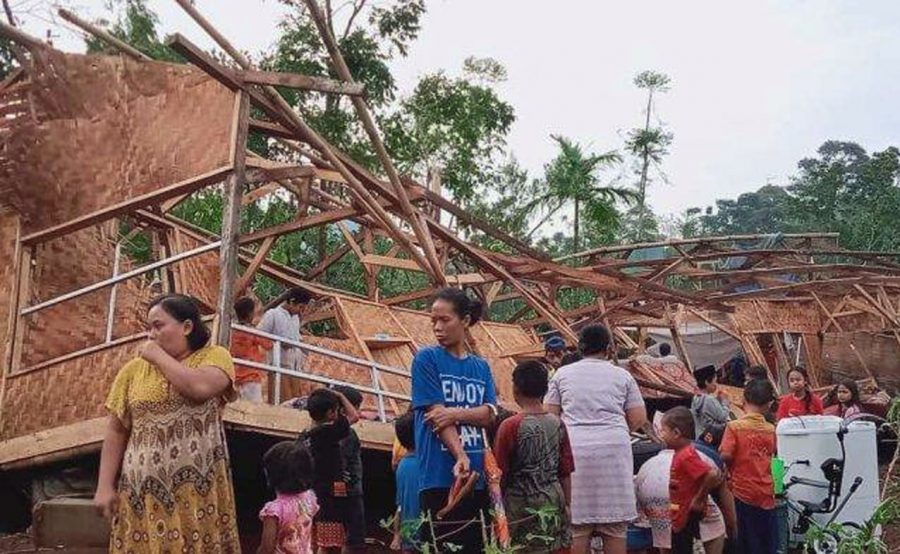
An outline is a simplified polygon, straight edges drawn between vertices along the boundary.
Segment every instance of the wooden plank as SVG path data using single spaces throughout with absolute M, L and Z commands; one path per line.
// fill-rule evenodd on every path
M 238 251 L 241 222 L 241 213 L 243 189 L 246 183 L 246 148 L 250 102 L 248 94 L 241 91 L 235 97 L 235 110 L 232 126 L 232 155 L 233 171 L 226 184 L 224 192 L 224 202 L 219 259 L 220 277 L 216 313 L 218 320 L 216 343 L 227 348 L 230 343 L 232 316 L 238 267 Z
M 258 160 L 254 160 L 254 164 L 247 164 L 252 166 L 252 169 L 248 169 L 246 173 L 246 182 L 250 184 L 257 183 L 265 183 L 282 180 L 286 180 L 311 177 L 315 175 L 315 168 L 312 166 L 270 166 L 266 167 L 260 166 Z
M 234 293 L 235 297 L 243 295 L 250 285 L 257 271 L 264 261 L 273 247 L 278 237 L 267 237 L 259 247 L 255 256 L 237 282 Z
M 278 236 L 344 220 L 361 214 L 361 212 L 355 208 L 345 208 L 325 212 L 321 212 L 316 214 L 298 218 L 293 221 L 270 227 L 251 233 L 242 236 L 240 239 L 240 244 L 248 244 L 260 241 L 271 236 Z
M 305 278 L 309 280 L 314 280 L 322 274 L 332 265 L 341 259 L 345 255 L 350 251 L 350 247 L 348 243 L 340 246 L 331 254 L 325 258 L 313 268 L 306 273 Z
M 13 337 L 12 354 L 9 367 L 9 373 L 15 373 L 20 369 L 24 345 L 24 336 L 26 329 L 26 318 L 20 315 L 22 310 L 29 301 L 31 296 L 32 276 L 32 259 L 34 255 L 34 249 L 22 243 L 20 251 L 20 256 L 18 278 L 16 309 L 16 315 L 15 333 Z
M 398 258 L 392 258 L 385 256 L 370 254 L 365 254 L 360 259 L 363 263 L 367 264 L 391 267 L 401 269 L 412 271 L 422 272 L 423 270 L 417 263 L 411 260 Z
M 704 314 L 700 311 L 693 308 L 687 307 L 687 311 L 699 318 L 708 324 L 727 334 L 736 340 L 740 341 L 741 339 L 739 334 L 722 324 L 715 321 Z
M 399 305 L 418 300 L 429 298 L 434 295 L 437 289 L 429 286 L 428 288 L 417 290 L 387 298 L 382 299 L 382 303 L 389 306 Z
M 256 119 L 250 119 L 249 125 L 249 129 L 251 132 L 270 136 L 288 139 L 294 139 L 295 135 L 289 130 L 280 124 Z
M 447 275 L 448 282 L 451 284 L 460 285 L 468 285 L 485 283 L 486 280 L 483 274 L 477 273 L 469 273 L 463 274 Z
M 252 84 L 277 86 L 328 93 L 352 96 L 363 96 L 365 92 L 364 85 L 354 82 L 340 81 L 322 77 L 290 73 L 253 70 L 238 70 L 235 75 L 246 83 Z
M 362 261 L 366 256 L 349 229 L 343 222 L 339 222 L 337 225 L 345 240 L 359 260 Z
M 259 187 L 243 195 L 242 200 L 242 206 L 245 206 L 254 202 L 260 198 L 273 193 L 279 189 L 280 185 L 276 183 L 271 183 Z
M 200 175 L 155 190 L 65 222 L 27 235 L 23 238 L 23 242 L 28 245 L 32 245 L 50 240 L 96 224 L 142 207 L 158 204 L 164 200 L 195 191 L 208 186 L 222 182 L 232 174 L 232 166 L 229 164 Z
M 23 259 L 22 252 L 23 248 L 20 240 L 21 232 L 21 217 L 16 215 L 16 229 L 15 246 L 12 263 L 13 269 L 9 285 L 10 296 L 9 309 L 7 316 L 6 336 L 3 347 L 3 368 L 0 368 L 0 421 L 3 421 L 4 402 L 7 382 L 13 366 L 14 354 L 14 347 L 18 333 L 19 315 L 22 303 L 20 296 L 22 265 Z

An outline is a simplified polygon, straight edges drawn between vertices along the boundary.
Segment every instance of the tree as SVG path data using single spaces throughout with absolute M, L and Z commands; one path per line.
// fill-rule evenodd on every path
M 355 0 L 334 6 L 328 1 L 323 7 L 327 26 L 331 29 L 354 81 L 365 85 L 368 103 L 377 118 L 383 118 L 395 98 L 396 83 L 388 65 L 390 60 L 407 54 L 410 43 L 416 39 L 420 30 L 420 20 L 425 11 L 424 0 L 397 0 L 389 2 L 376 2 L 372 0 Z M 349 102 L 340 95 L 313 93 L 291 89 L 281 89 L 281 93 L 290 104 L 301 112 L 308 123 L 333 144 L 370 169 L 378 171 L 380 166 Z M 304 4 L 284 0 L 285 4 L 296 10 L 280 23 L 280 33 L 274 52 L 263 57 L 261 64 L 264 69 L 335 78 L 328 53 Z
M 840 233 L 842 245 L 847 248 L 869 250 L 893 250 L 900 247 L 900 221 L 896 216 L 900 208 L 900 152 L 895 146 L 869 155 L 860 145 L 851 142 L 827 141 L 817 151 L 818 156 L 801 160 L 798 165 L 799 171 L 788 188 L 789 194 L 788 211 L 794 227 L 806 231 L 836 231 Z
M 530 236 L 560 210 L 567 206 L 572 205 L 572 251 L 578 251 L 581 245 L 580 236 L 582 218 L 586 219 L 595 231 L 613 227 L 617 224 L 619 215 L 615 204 L 620 201 L 631 202 L 635 196 L 632 191 L 617 187 L 601 185 L 600 172 L 620 162 L 622 158 L 615 152 L 593 154 L 585 152 L 582 146 L 565 137 L 552 135 L 559 148 L 559 152 L 555 159 L 545 166 L 544 182 L 547 190 L 528 204 L 531 209 L 543 211 L 544 215 L 540 222 L 529 232 Z
M 505 68 L 495 60 L 470 58 L 465 61 L 463 77 L 452 78 L 441 72 L 423 77 L 409 97 L 402 100 L 399 107 L 384 123 L 387 146 L 400 171 L 415 175 L 427 175 L 434 171 L 440 171 L 442 184 L 456 202 L 466 205 L 485 192 L 484 184 L 499 177 L 497 172 L 502 170 L 502 162 L 498 162 L 504 150 L 506 137 L 515 118 L 512 106 L 500 98 L 492 86 L 505 78 Z
M 108 21 L 97 21 L 100 26 L 107 27 L 111 34 L 127 43 L 153 59 L 162 61 L 183 62 L 182 58 L 163 43 L 157 33 L 158 17 L 152 10 L 147 7 L 144 0 L 112 0 L 110 7 L 118 12 L 116 21 L 110 26 Z M 87 52 L 117 54 L 118 50 L 96 37 L 90 36 L 86 38 Z
M 651 180 L 649 173 L 651 165 L 659 165 L 666 154 L 672 141 L 672 134 L 668 132 L 661 126 L 651 127 L 651 116 L 653 109 L 654 94 L 669 91 L 670 78 L 664 74 L 648 70 L 640 73 L 634 78 L 634 84 L 639 88 L 647 91 L 647 103 L 645 113 L 645 122 L 643 128 L 635 128 L 630 131 L 626 144 L 628 151 L 633 155 L 639 158 L 639 172 L 637 210 L 635 214 L 635 222 L 637 227 L 636 236 L 638 241 L 645 240 L 645 232 L 648 227 L 646 221 L 646 190 Z
M 786 231 L 792 227 L 788 212 L 789 194 L 785 188 L 772 185 L 766 185 L 757 191 L 741 194 L 736 200 L 724 199 L 716 200 L 715 211 L 710 207 L 703 216 L 698 208 L 688 211 L 688 216 L 696 216 L 695 225 L 686 236 L 740 234 L 750 234 L 769 233 L 775 231 Z

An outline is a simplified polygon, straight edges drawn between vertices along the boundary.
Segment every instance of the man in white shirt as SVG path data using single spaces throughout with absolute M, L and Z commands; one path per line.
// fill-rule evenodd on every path
M 671 353 L 671 346 L 667 343 L 662 342 L 658 348 L 659 354 L 658 359 L 664 363 L 675 363 L 680 361 L 678 357 L 672 354 Z
M 311 299 L 311 295 L 304 289 L 295 286 L 282 294 L 280 298 L 281 302 L 277 306 L 266 311 L 257 326 L 259 330 L 296 342 L 301 342 L 301 314 Z M 281 366 L 287 369 L 297 370 L 301 369 L 305 355 L 301 349 L 288 344 L 281 343 Z

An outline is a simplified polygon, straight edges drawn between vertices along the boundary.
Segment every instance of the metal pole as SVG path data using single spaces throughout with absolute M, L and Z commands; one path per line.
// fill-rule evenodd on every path
M 378 368 L 373 365 L 371 368 L 372 376 L 373 388 L 377 391 L 376 395 L 379 418 L 381 422 L 387 422 L 386 413 L 384 403 L 384 398 L 381 391 Z
M 59 296 L 50 300 L 21 309 L 20 315 L 26 315 L 75 298 L 85 295 L 156 269 L 218 248 L 222 241 L 216 241 L 211 243 L 135 269 L 106 280 Z
M 115 308 L 117 289 L 117 284 L 113 284 L 110 292 L 107 321 L 105 340 L 106 343 L 110 343 L 112 339 L 113 329 L 113 323 L 115 312 Z M 117 242 L 114 254 L 114 260 L 112 278 L 116 278 L 118 276 L 122 246 L 122 242 Z
M 273 404 L 277 406 L 280 404 L 281 398 L 281 372 L 277 371 L 275 374 L 273 397 Z M 281 340 L 275 340 L 273 346 L 273 367 L 281 368 Z

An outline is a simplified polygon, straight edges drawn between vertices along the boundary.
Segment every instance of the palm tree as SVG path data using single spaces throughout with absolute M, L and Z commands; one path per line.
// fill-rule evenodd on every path
M 528 210 L 545 209 L 545 215 L 527 235 L 529 237 L 560 210 L 569 205 L 573 206 L 573 249 L 578 252 L 580 244 L 580 226 L 583 215 L 598 224 L 614 222 L 618 216 L 615 205 L 619 200 L 630 203 L 636 199 L 634 191 L 624 188 L 601 185 L 599 175 L 602 170 L 621 162 L 621 157 L 614 151 L 601 154 L 586 153 L 580 144 L 562 136 L 550 135 L 560 148 L 555 159 L 545 166 L 545 178 L 546 192 L 529 203 Z

